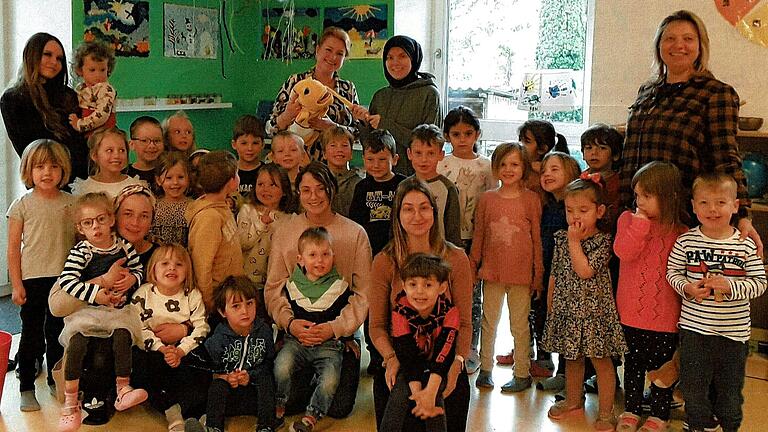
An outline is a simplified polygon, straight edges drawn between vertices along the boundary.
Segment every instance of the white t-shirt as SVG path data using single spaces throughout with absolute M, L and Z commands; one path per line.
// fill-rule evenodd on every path
M 480 194 L 484 191 L 498 187 L 498 183 L 492 174 L 490 158 L 480 155 L 473 159 L 463 159 L 449 154 L 438 164 L 437 171 L 452 181 L 458 187 L 461 213 L 461 237 L 464 241 L 473 237 L 475 207 Z

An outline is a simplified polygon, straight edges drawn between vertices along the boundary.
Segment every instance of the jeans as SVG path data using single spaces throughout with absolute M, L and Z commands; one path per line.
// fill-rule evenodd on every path
M 49 384 L 54 384 L 52 370 L 55 364 L 63 356 L 63 348 L 58 341 L 58 337 L 63 327 L 63 319 L 52 316 L 48 306 L 48 295 L 57 278 L 37 278 L 27 279 L 22 281 L 27 297 L 26 303 L 22 305 L 19 312 L 22 324 L 21 337 L 18 350 L 18 368 L 20 384 L 20 391 L 34 390 L 34 383 L 36 372 L 36 359 L 45 354 L 48 373 L 47 379 Z
M 313 347 L 305 347 L 290 335 L 286 335 L 284 345 L 277 355 L 275 362 L 274 372 L 277 390 L 276 401 L 278 406 L 285 407 L 288 401 L 288 397 L 291 393 L 292 381 L 297 370 L 303 367 L 309 366 L 314 370 L 317 383 L 306 410 L 307 414 L 311 415 L 318 419 L 328 412 L 339 384 L 343 357 L 345 346 L 344 342 L 332 339 Z
M 251 377 L 250 383 L 246 386 L 239 386 L 233 389 L 224 379 L 214 379 L 208 390 L 207 415 L 206 426 L 224 430 L 225 416 L 246 415 L 254 415 L 258 417 L 258 427 L 273 426 L 275 422 L 275 385 L 272 376 L 266 372 Z
M 746 342 L 739 342 L 721 336 L 705 335 L 680 329 L 680 386 L 685 402 L 687 421 L 691 429 L 699 429 L 717 427 L 713 415 L 717 417 L 724 432 L 738 431 L 743 418 L 742 409 L 743 400 L 742 391 L 744 382 L 746 358 L 748 353 L 748 346 Z

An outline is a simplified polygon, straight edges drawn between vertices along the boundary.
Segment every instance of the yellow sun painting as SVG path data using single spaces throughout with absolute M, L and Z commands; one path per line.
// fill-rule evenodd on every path
M 343 11 L 343 16 L 351 17 L 357 21 L 363 21 L 368 18 L 374 16 L 376 11 L 380 11 L 381 8 L 370 5 L 355 5 L 357 6 L 342 7 L 338 8 Z

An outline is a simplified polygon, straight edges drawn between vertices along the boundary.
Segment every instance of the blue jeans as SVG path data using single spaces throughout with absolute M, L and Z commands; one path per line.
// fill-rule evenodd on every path
M 716 416 L 724 432 L 738 431 L 743 418 L 742 409 L 743 400 L 742 391 L 744 382 L 746 358 L 748 353 L 748 345 L 744 342 L 739 342 L 720 336 L 705 335 L 680 329 L 680 387 L 684 398 L 687 421 L 691 429 L 712 428 L 718 426 L 713 417 Z
M 317 346 L 311 347 L 303 346 L 296 338 L 286 334 L 284 345 L 278 353 L 275 361 L 274 372 L 277 390 L 276 395 L 276 402 L 278 407 L 285 407 L 291 393 L 292 379 L 296 371 L 304 367 L 312 367 L 316 375 L 317 385 L 313 392 L 306 413 L 318 419 L 327 413 L 338 387 L 342 361 L 345 346 L 344 342 L 337 340 L 329 340 Z

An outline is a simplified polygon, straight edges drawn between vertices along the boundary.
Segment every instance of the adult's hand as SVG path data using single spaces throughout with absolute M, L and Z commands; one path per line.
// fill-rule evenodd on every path
M 461 363 L 458 361 L 454 361 L 450 368 L 448 373 L 446 377 L 445 387 L 443 393 L 443 398 L 448 398 L 455 389 L 457 382 L 458 377 L 461 371 Z
M 368 121 L 368 119 L 370 115 L 369 111 L 367 109 L 360 105 L 353 105 L 351 109 L 352 114 L 354 119 L 361 121 Z
M 386 360 L 385 367 L 385 382 L 390 391 L 392 389 L 395 383 L 399 369 L 400 365 L 399 361 L 395 355 Z
M 752 239 L 755 243 L 757 247 L 757 253 L 759 257 L 763 258 L 763 244 L 759 234 L 755 228 L 750 220 L 746 218 L 741 218 L 738 222 L 737 228 L 739 229 L 740 233 L 740 240 L 743 241 L 748 237 Z
M 309 125 L 312 129 L 320 131 L 327 129 L 331 127 L 335 126 L 335 123 L 325 116 L 321 118 L 313 118 L 308 121 Z
M 298 101 L 298 95 L 292 92 L 289 98 L 289 100 L 283 112 L 278 116 L 277 121 L 278 128 L 282 130 L 288 128 L 294 121 L 298 115 L 301 110 L 301 106 Z
M 301 319 L 295 319 L 291 321 L 288 329 L 288 333 L 295 337 L 302 345 L 309 346 L 314 346 L 308 342 L 312 337 L 310 330 L 315 324 L 309 321 Z
M 117 282 L 131 276 L 129 270 L 123 266 L 126 262 L 126 258 L 120 258 L 112 264 L 107 272 L 99 278 L 98 283 L 103 287 L 109 289 L 113 288 Z M 122 291 L 126 290 L 117 290 Z
M 368 116 L 368 121 L 371 127 L 375 129 L 379 128 L 379 124 L 381 119 L 381 115 L 377 114 L 373 115 Z
M 175 345 L 188 334 L 188 329 L 184 324 L 172 323 L 165 323 L 159 325 L 153 329 L 154 334 L 166 345 Z

